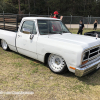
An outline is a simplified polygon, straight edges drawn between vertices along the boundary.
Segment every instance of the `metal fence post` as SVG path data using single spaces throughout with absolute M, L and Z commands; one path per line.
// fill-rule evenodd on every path
M 89 14 L 88 16 L 88 22 L 90 25 Z
M 83 20 L 83 24 L 84 22 L 84 17 L 82 18 Z
M 90 24 L 89 18 L 89 14 L 88 17 L 87 27 L 88 29 L 88 24 Z
M 90 16 L 90 25 L 91 23 L 91 14 Z
M 29 15 L 30 17 L 30 13 L 29 11 Z
M 72 18 L 72 14 L 71 16 L 70 26 L 70 30 L 71 28 Z

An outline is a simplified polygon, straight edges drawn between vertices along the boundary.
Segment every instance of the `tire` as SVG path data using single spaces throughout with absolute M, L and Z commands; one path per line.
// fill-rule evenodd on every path
M 61 74 L 68 70 L 67 67 L 67 66 L 63 58 L 60 56 L 54 54 L 50 54 L 48 58 L 48 66 L 51 71 L 58 74 Z
M 7 44 L 5 40 L 1 40 L 1 45 L 4 51 L 5 50 L 9 50 L 8 44 Z

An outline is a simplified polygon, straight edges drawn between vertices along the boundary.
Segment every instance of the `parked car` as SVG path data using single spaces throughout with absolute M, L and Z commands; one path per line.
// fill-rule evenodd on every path
M 100 32 L 96 31 L 90 31 L 92 32 L 87 32 L 83 34 L 85 35 L 95 37 L 96 37 L 97 34 L 99 39 L 100 37 Z
M 19 26 L 19 28 L 17 32 L 9 31 L 1 29 L 0 30 L 0 39 L 1 45 L 4 50 L 6 50 L 10 49 L 14 51 L 27 56 L 38 60 L 44 63 L 47 63 L 51 71 L 55 73 L 62 73 L 68 70 L 71 72 L 75 73 L 75 75 L 80 77 L 90 72 L 99 68 L 100 66 L 100 39 L 96 39 L 93 37 L 84 36 L 84 35 L 71 34 L 64 24 L 62 22 L 60 19 L 48 18 L 44 17 L 27 17 L 23 18 Z

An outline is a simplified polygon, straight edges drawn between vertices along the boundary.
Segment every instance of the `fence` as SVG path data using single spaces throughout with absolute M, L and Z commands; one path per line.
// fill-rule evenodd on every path
M 83 20 L 83 23 L 86 24 L 93 24 L 96 18 L 98 20 L 98 24 L 100 24 L 100 17 L 93 17 L 89 16 L 91 17 L 87 16 L 89 17 L 77 16 L 64 16 L 63 18 L 63 22 L 66 24 L 79 24 L 79 21 L 82 20 Z
M 78 16 L 74 16 L 70 15 L 72 16 L 64 16 L 62 22 L 63 20 L 64 25 L 65 23 L 67 27 L 70 28 L 79 28 L 79 24 L 78 26 L 80 20 L 83 20 L 84 25 L 85 23 L 85 28 L 93 28 L 94 27 L 93 24 L 96 18 L 97 22 L 98 20 L 98 24 L 97 28 L 100 28 L 100 24 L 99 26 L 100 22 L 100 17 L 95 17 L 87 16 L 89 17 Z
M 9 14 L 5 13 L 7 14 L 1 14 L 0 12 L 0 28 L 8 30 L 17 31 L 19 25 L 22 18 L 25 17 L 30 17 L 28 16 L 33 17 L 50 17 L 50 15 L 43 15 L 29 14 L 11 14 L 7 13 Z M 98 24 L 100 24 L 100 17 L 93 17 L 89 16 L 91 17 L 87 16 L 89 17 L 78 16 L 74 16 L 70 15 L 72 16 L 63 16 L 62 22 L 65 24 L 70 25 L 66 27 L 71 28 L 77 28 L 80 26 L 78 25 L 80 20 L 83 20 L 83 23 L 87 25 L 86 26 L 85 28 L 89 28 L 88 27 L 89 24 L 93 24 L 96 18 L 98 20 Z M 93 25 L 90 27 L 93 28 Z M 74 24 L 76 25 L 71 25 Z

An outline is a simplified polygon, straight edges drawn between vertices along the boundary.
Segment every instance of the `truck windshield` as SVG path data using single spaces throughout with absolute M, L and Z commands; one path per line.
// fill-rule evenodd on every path
M 55 34 L 69 33 L 70 33 L 66 26 L 59 20 L 38 20 L 38 25 L 39 31 L 41 35 Z

